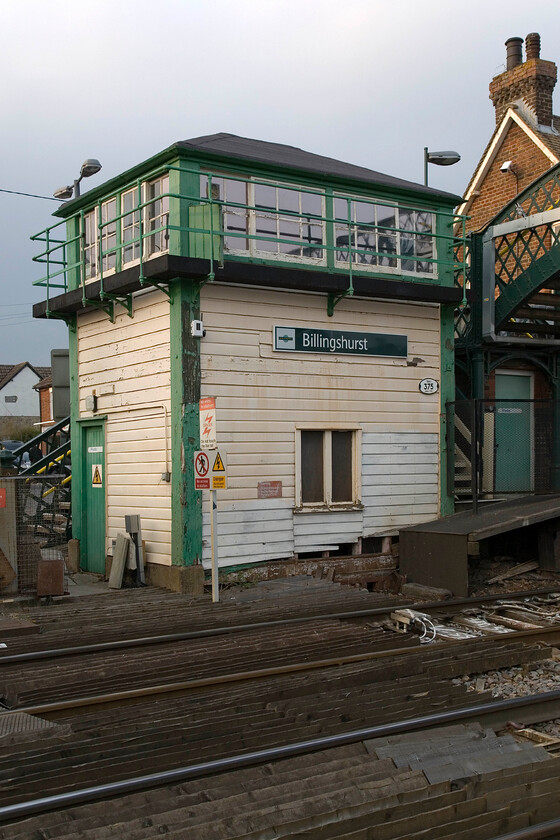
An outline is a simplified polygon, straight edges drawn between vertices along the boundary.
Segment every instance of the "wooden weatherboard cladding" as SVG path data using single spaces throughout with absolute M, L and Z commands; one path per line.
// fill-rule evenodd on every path
M 74 503 L 80 507 L 79 489 L 93 480 L 80 453 L 86 444 L 75 430 L 100 418 L 85 401 L 95 393 L 104 422 L 103 489 L 93 489 L 106 500 L 105 548 L 110 548 L 129 513 L 141 516 L 149 566 L 210 566 L 212 507 L 207 493 L 196 492 L 192 454 L 200 448 L 200 398 L 216 399 L 216 438 L 228 461 L 228 482 L 218 493 L 216 510 L 220 568 L 328 551 L 435 517 L 449 501 L 441 496 L 440 477 L 445 471 L 443 403 L 453 394 L 453 311 L 464 291 L 454 284 L 454 245 L 453 208 L 460 198 L 289 148 L 222 135 L 174 147 L 56 211 L 66 229 L 58 241 L 61 263 L 52 255 L 53 229 L 37 235 L 43 259 L 47 250 L 46 300 L 34 306 L 34 317 L 63 317 L 71 323 L 72 425 L 77 448 Z M 304 463 L 322 471 L 324 479 L 308 492 Z M 421 379 L 440 382 L 440 393 L 420 393 Z M 73 535 L 83 541 L 87 530 L 76 517 Z M 203 331 L 192 330 L 203 319 Z
M 274 326 L 274 350 L 282 351 L 360 355 L 393 357 L 406 358 L 408 353 L 408 343 L 406 335 L 402 335 L 317 329 L 312 327 L 292 327 Z

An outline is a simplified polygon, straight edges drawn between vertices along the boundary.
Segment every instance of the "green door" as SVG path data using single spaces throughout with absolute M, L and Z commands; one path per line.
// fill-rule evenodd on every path
M 495 449 L 496 453 L 495 470 L 495 488 L 497 492 L 529 492 L 533 489 L 532 470 L 532 403 L 524 401 L 532 398 L 532 375 L 496 373 L 495 380 Z
M 105 485 L 104 428 L 102 424 L 86 426 L 82 428 L 83 441 L 82 456 L 82 527 L 80 551 L 82 568 L 89 572 L 105 574 Z

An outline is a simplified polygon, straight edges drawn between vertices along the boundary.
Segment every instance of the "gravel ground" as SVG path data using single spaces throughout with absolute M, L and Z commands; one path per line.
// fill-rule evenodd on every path
M 553 658 L 542 660 L 536 663 L 502 669 L 481 674 L 465 675 L 461 678 L 451 680 L 454 685 L 464 685 L 468 691 L 490 691 L 493 697 L 497 699 L 507 699 L 552 691 L 560 689 L 560 651 L 555 650 Z M 550 721 L 538 724 L 531 724 L 530 728 L 560 738 L 560 719 Z
M 560 661 L 554 657 L 537 663 L 528 664 L 475 675 L 466 675 L 461 678 L 452 680 L 453 684 L 463 684 L 470 691 L 491 691 L 493 698 L 506 699 L 556 690 L 560 689 Z

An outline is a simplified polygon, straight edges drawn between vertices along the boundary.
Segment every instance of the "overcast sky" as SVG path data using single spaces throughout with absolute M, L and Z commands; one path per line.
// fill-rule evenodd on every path
M 487 93 L 491 78 L 505 69 L 505 39 L 540 31 L 542 58 L 560 63 L 560 15 L 558 0 L 540 0 L 534 7 L 525 0 L 474 0 L 461 4 L 443 0 L 131 0 L 5 0 L 2 4 L 1 94 L 1 189 L 46 195 L 77 177 L 84 158 L 95 157 L 103 163 L 103 171 L 82 184 L 83 192 L 178 141 L 219 131 L 288 144 L 417 182 L 423 180 L 423 148 L 459 151 L 463 161 L 451 168 L 430 167 L 430 186 L 462 194 L 494 127 L 494 112 Z M 44 298 L 43 290 L 31 284 L 42 274 L 31 258 L 38 248 L 28 237 L 49 225 L 55 202 L 0 192 L 0 363 L 50 364 L 50 348 L 67 346 L 66 328 L 61 322 L 32 320 L 31 305 Z

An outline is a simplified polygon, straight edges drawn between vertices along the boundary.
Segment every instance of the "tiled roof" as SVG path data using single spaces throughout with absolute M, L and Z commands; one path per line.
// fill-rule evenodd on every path
M 15 365 L 0 365 L 0 390 L 7 384 L 19 373 L 26 367 L 28 367 L 41 379 L 43 379 L 51 374 L 51 368 L 42 366 L 34 366 L 27 362 L 22 362 Z
M 27 362 L 23 362 L 16 365 L 8 366 L 1 366 L 4 372 L 2 379 L 0 381 L 0 389 L 4 387 L 8 383 L 22 370 L 30 363 Z
M 207 154 L 262 163 L 270 165 L 288 167 L 327 177 L 337 177 L 364 182 L 369 184 L 411 190 L 429 195 L 455 199 L 454 195 L 378 172 L 370 169 L 309 152 L 293 146 L 248 138 L 223 132 L 194 138 L 176 143 L 177 147 L 183 148 Z
M 48 375 L 35 384 L 33 387 L 36 390 L 41 390 L 52 387 L 52 375 Z

